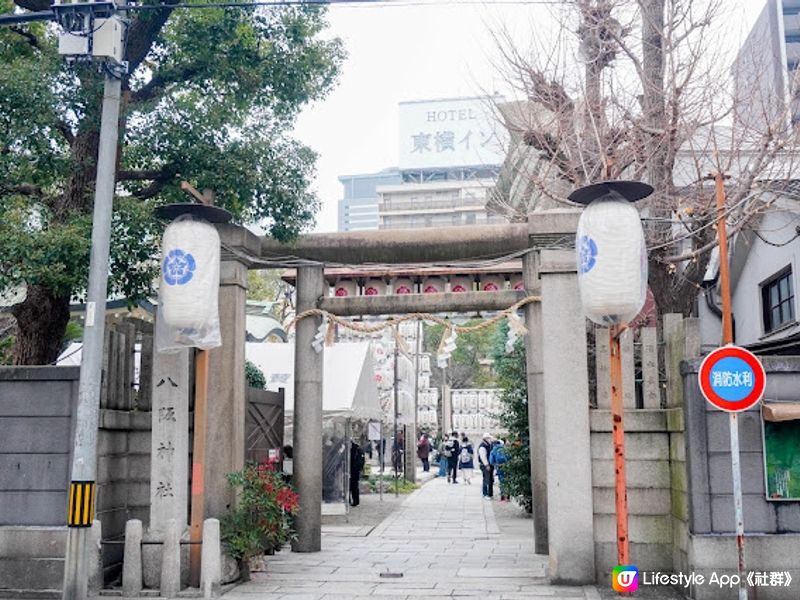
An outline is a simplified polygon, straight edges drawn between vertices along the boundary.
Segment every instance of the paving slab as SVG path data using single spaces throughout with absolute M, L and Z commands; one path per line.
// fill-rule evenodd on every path
M 519 598 L 563 600 L 594 600 L 598 597 L 592 588 L 550 586 L 546 579 L 547 557 L 533 552 L 533 521 L 518 507 L 482 499 L 480 486 L 448 483 L 439 477 L 426 483 L 400 503 L 395 501 L 394 511 L 385 512 L 362 501 L 365 509 L 381 515 L 382 521 L 374 524 L 357 513 L 361 507 L 349 509 L 347 521 L 325 524 L 322 533 L 322 552 L 298 555 L 286 549 L 267 559 L 267 572 L 254 574 L 254 580 L 236 588 L 224 596 L 224 600 L 367 600 L 413 600 L 423 598 L 463 598 L 489 600 L 515 600 Z M 381 577 L 381 573 L 402 575 L 397 577 Z

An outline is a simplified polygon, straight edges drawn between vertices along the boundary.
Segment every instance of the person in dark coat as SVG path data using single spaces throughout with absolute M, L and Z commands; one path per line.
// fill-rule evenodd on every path
M 445 444 L 444 453 L 447 458 L 447 477 L 448 483 L 452 483 L 457 484 L 458 465 L 460 450 L 460 445 L 458 439 L 458 433 L 454 431 L 451 434 L 450 438 Z
M 352 440 L 350 452 L 350 505 L 354 507 L 359 505 L 360 500 L 359 493 L 359 481 L 365 462 L 365 456 L 359 444 Z
M 429 440 L 427 434 L 423 433 L 417 443 L 417 455 L 422 463 L 424 472 L 429 472 L 430 466 L 429 458 L 431 450 L 431 445 Z

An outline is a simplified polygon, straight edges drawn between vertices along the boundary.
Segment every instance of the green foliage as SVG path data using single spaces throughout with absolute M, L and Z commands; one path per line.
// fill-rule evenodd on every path
M 495 383 L 495 377 L 491 368 L 480 364 L 481 360 L 492 358 L 494 340 L 497 333 L 497 324 L 484 329 L 469 333 L 459 334 L 457 338 L 457 346 L 448 363 L 447 374 L 448 384 L 455 388 L 470 388 L 493 387 Z M 424 326 L 424 351 L 436 353 L 439 347 L 445 328 L 437 324 Z M 434 385 L 441 385 L 442 370 L 437 367 L 434 360 L 432 364 Z M 482 322 L 481 320 L 472 320 L 465 324 L 472 325 Z
M 324 97 L 334 84 L 345 54 L 340 40 L 322 37 L 327 26 L 324 6 L 290 6 L 265 9 L 215 9 L 173 12 L 161 22 L 164 13 L 144 11 L 131 16 L 127 49 L 133 72 L 124 80 L 117 198 L 114 205 L 109 294 L 134 302 L 150 294 L 157 268 L 155 263 L 162 226 L 152 218 L 153 208 L 163 203 L 188 200 L 180 185 L 182 179 L 215 192 L 217 204 L 230 210 L 238 223 L 260 222 L 276 239 L 289 240 L 311 224 L 320 203 L 310 190 L 316 153 L 290 137 L 295 120 L 303 107 Z M 56 296 L 82 298 L 87 282 L 96 157 L 103 78 L 91 65 L 68 66 L 57 52 L 56 30 L 41 23 L 0 28 L 0 223 L 0 290 L 39 283 Z M 0 0 L 0 13 L 13 12 L 15 5 L 9 0 Z
M 503 407 L 500 416 L 500 422 L 509 432 L 506 447 L 509 459 L 502 467 L 506 476 L 505 486 L 509 495 L 517 499 L 528 512 L 532 512 L 532 498 L 530 454 L 530 441 L 528 415 L 527 382 L 526 359 L 523 338 L 518 338 L 510 355 L 505 353 L 505 345 L 507 337 L 508 325 L 505 320 L 497 330 L 494 348 L 495 365 L 499 385 L 503 390 L 500 399 Z
M 384 493 L 394 493 L 396 488 L 398 494 L 410 494 L 419 487 L 417 484 L 407 481 L 401 475 L 395 480 L 394 474 L 384 474 L 381 478 L 380 474 L 369 477 L 368 482 L 369 488 L 371 493 L 379 493 L 382 481 L 382 485 Z
M 283 480 L 280 473 L 275 470 L 273 463 L 266 462 L 257 465 L 253 464 L 246 465 L 243 470 L 227 474 L 227 479 L 230 485 L 237 490 L 237 501 L 236 509 L 224 516 L 221 521 L 221 538 L 226 551 L 233 559 L 244 561 L 269 551 L 277 551 L 295 537 L 291 525 L 291 516 L 298 511 L 298 496 Z
M 262 370 L 249 360 L 245 360 L 245 374 L 247 386 L 253 388 L 262 389 L 266 389 L 266 377 Z

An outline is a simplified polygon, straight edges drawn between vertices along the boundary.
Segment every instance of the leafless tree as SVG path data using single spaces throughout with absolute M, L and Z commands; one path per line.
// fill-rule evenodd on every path
M 494 32 L 501 58 L 498 64 L 520 98 L 500 108 L 513 142 L 492 206 L 512 219 L 524 219 L 529 211 L 561 205 L 574 188 L 607 179 L 637 179 L 651 183 L 656 193 L 641 206 L 649 248 L 649 283 L 660 311 L 690 314 L 716 242 L 716 213 L 712 175 L 718 172 L 726 176 L 728 224 L 733 234 L 752 223 L 756 214 L 767 209 L 776 190 L 790 194 L 798 136 L 791 119 L 791 102 L 775 103 L 775 88 L 759 80 L 768 71 L 757 67 L 772 57 L 760 47 L 752 57 L 740 51 L 736 60 L 720 38 L 729 32 L 720 31 L 721 11 L 730 7 L 722 0 L 565 0 L 556 12 L 561 25 L 557 43 L 550 40 L 524 52 L 505 29 Z

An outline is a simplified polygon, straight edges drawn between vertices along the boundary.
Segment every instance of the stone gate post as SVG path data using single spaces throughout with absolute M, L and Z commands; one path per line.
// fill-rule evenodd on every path
M 296 326 L 295 349 L 294 424 L 293 443 L 293 481 L 299 497 L 299 512 L 295 520 L 297 539 L 291 546 L 295 552 L 316 552 L 321 550 L 322 457 L 323 350 L 317 354 L 311 344 L 322 321 L 321 317 L 309 317 L 299 321 Z M 317 300 L 326 293 L 323 266 L 298 267 L 297 274 L 297 314 L 317 306 Z
M 585 319 L 583 315 L 578 289 L 575 250 L 552 250 L 542 249 L 540 255 L 543 385 L 546 402 L 545 420 L 548 536 L 550 561 L 549 576 L 551 582 L 561 584 L 582 584 L 595 582 L 592 482 Z

